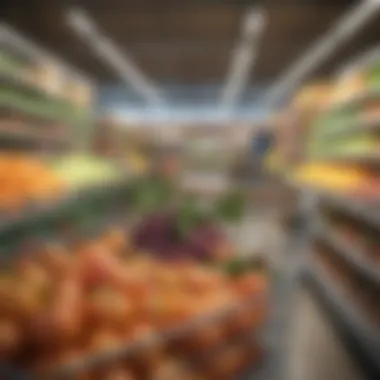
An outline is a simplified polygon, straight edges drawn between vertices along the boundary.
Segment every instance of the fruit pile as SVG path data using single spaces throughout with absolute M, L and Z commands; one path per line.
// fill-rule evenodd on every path
M 112 229 L 95 239 L 78 244 L 68 252 L 65 247 L 53 245 L 41 247 L 18 261 L 0 277 L 0 360 L 30 371 L 38 377 L 46 379 L 51 373 L 71 365 L 88 363 L 86 359 L 99 356 L 98 366 L 85 366 L 73 378 L 84 379 L 190 379 L 190 369 L 179 375 L 180 359 L 186 369 L 195 367 L 189 361 L 196 362 L 205 379 L 228 378 L 250 361 L 259 359 L 259 347 L 255 338 L 244 344 L 230 344 L 237 339 L 250 335 L 265 320 L 267 280 L 265 273 L 253 272 L 231 277 L 214 268 L 201 266 L 187 261 L 169 263 L 138 255 L 121 231 Z M 122 355 L 120 349 L 145 339 L 145 346 L 127 355 Z M 216 356 L 202 361 L 203 354 L 216 349 L 220 350 Z M 118 354 L 104 356 L 111 351 Z
M 375 196 L 379 187 L 379 180 L 371 172 L 357 166 L 345 164 L 339 164 L 307 163 L 298 167 L 294 172 L 292 178 L 295 182 L 316 189 L 335 192 L 341 192 L 347 194 L 360 196 L 369 198 Z
M 33 157 L 15 154 L 7 154 L 3 153 L 0 157 L 0 181 L 1 185 L 0 196 L 0 209 L 4 211 L 17 211 L 22 208 L 31 201 L 40 201 L 52 198 L 61 194 L 63 187 L 61 181 L 47 165 Z
M 234 250 L 223 231 L 214 223 L 197 219 L 190 219 L 194 217 L 172 212 L 157 212 L 147 216 L 138 224 L 133 232 L 133 239 L 134 245 L 140 249 L 149 252 L 162 259 L 169 260 L 183 259 L 190 258 L 202 261 L 208 261 L 223 260 L 230 257 L 234 254 Z

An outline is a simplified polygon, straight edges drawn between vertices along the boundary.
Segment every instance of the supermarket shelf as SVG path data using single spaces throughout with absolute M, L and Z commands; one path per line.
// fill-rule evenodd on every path
M 347 197 L 324 193 L 317 193 L 317 196 L 323 201 L 346 212 L 351 216 L 359 219 L 371 225 L 372 226 L 380 229 L 380 202 L 373 202 L 365 203 L 362 201 Z
M 0 69 L 0 86 L 8 86 L 20 90 L 24 92 L 36 94 L 47 98 L 51 98 L 59 100 L 64 100 L 56 95 L 44 89 L 33 83 L 22 75 L 22 73 L 18 73 L 12 72 L 6 70 Z
M 80 126 L 86 123 L 90 123 L 90 119 L 81 121 L 68 121 L 63 119 L 62 115 L 58 115 L 50 113 L 45 110 L 41 111 L 32 110 L 14 103 L 0 100 L 0 110 L 11 111 L 15 113 L 36 121 L 40 123 L 60 123 L 64 125 Z
M 6 143 L 11 143 L 12 145 L 31 146 L 36 146 L 38 147 L 42 145 L 52 147 L 68 147 L 70 144 L 68 138 L 52 137 L 47 137 L 44 131 L 38 132 L 31 130 L 34 128 L 26 128 L 14 130 L 10 128 L 6 128 L 0 127 L 0 145 L 5 142 Z
M 317 236 L 323 239 L 323 241 L 328 243 L 331 247 L 335 249 L 338 254 L 349 264 L 360 273 L 365 276 L 376 284 L 380 285 L 380 271 L 378 267 L 364 258 L 366 256 L 351 244 L 346 241 L 343 237 L 325 227 L 318 228 Z
M 380 116 L 375 118 L 366 119 L 360 120 L 354 120 L 351 124 L 347 125 L 343 128 L 339 128 L 338 130 L 332 130 L 321 134 L 320 139 L 334 139 L 362 133 L 367 133 L 380 132 Z
M 337 104 L 334 104 L 328 107 L 324 112 L 325 114 L 343 110 L 347 108 L 360 105 L 373 100 L 380 99 L 380 88 L 374 88 L 358 93 L 354 94 L 347 99 Z
M 299 184 L 289 178 L 285 178 L 284 181 L 290 186 L 299 191 L 303 191 L 309 193 L 318 200 L 344 211 L 352 217 L 356 218 L 376 228 L 380 229 L 380 202 L 378 201 L 365 202 L 355 198 L 343 195 L 335 194 L 328 192 L 305 186 L 306 185 Z
M 348 343 L 348 347 L 359 361 L 362 366 L 364 371 L 369 375 L 369 378 L 378 379 L 380 375 L 380 333 L 379 329 L 371 324 L 369 320 L 350 302 L 329 277 L 321 265 L 312 260 L 309 264 L 305 274 L 305 278 L 311 285 L 317 296 L 325 307 L 329 315 L 344 339 Z
M 380 153 L 376 152 L 362 152 L 364 153 L 348 154 L 326 154 L 313 156 L 312 159 L 317 161 L 328 162 L 336 162 L 361 164 L 380 165 Z
M 0 221 L 0 239 L 15 230 L 32 226 L 37 222 L 44 220 L 48 220 L 56 216 L 60 215 L 66 210 L 74 207 L 85 200 L 94 199 L 105 194 L 113 193 L 115 191 L 124 189 L 127 190 L 134 179 L 130 177 L 127 178 L 123 177 L 105 183 L 101 183 L 85 186 L 58 199 L 47 202 L 37 205 L 33 208 L 12 217 L 5 216 Z M 14 253 L 10 252 L 2 251 L 0 259 L 7 259 Z
M 75 68 L 69 65 L 61 59 L 50 52 L 47 51 L 33 41 L 30 40 L 21 34 L 15 29 L 9 25 L 2 22 L 0 25 L 0 45 L 7 47 L 7 48 L 18 55 L 23 57 L 25 61 L 30 62 L 30 61 L 39 63 L 45 61 L 52 62 L 62 69 L 63 69 L 65 73 L 74 76 L 87 83 L 94 84 L 93 79 L 89 77 Z

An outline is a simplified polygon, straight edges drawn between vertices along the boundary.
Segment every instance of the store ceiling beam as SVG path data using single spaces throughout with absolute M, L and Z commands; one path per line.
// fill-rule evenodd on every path
M 380 0 L 363 0 L 343 15 L 325 35 L 324 35 L 303 54 L 270 88 L 263 98 L 265 103 L 273 104 L 279 101 L 285 96 L 294 90 L 336 51 L 339 47 L 345 43 L 368 22 L 370 18 L 374 17 L 380 8 Z
M 236 47 L 233 52 L 225 83 L 220 98 L 220 107 L 228 109 L 235 105 L 244 89 L 249 79 L 252 67 L 257 57 L 257 51 L 260 38 L 266 22 L 266 15 L 261 9 L 255 8 L 250 8 L 245 12 L 241 30 L 241 34 Z
M 67 19 L 70 26 L 74 31 L 97 55 L 101 59 L 113 69 L 123 81 L 126 85 L 131 86 L 150 103 L 155 106 L 159 106 L 163 104 L 164 100 L 159 90 L 151 80 L 145 76 L 145 75 L 131 59 L 127 54 L 121 51 L 112 40 L 103 33 L 96 24 L 83 10 L 77 9 L 70 9 L 67 13 Z

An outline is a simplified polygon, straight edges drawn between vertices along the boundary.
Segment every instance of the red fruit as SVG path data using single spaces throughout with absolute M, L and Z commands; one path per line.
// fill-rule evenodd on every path
M 184 273 L 184 280 L 186 284 L 187 289 L 192 292 L 204 292 L 216 289 L 223 285 L 224 281 L 224 277 L 221 273 L 217 272 L 213 272 L 202 268 L 194 267 Z
M 109 329 L 100 329 L 95 331 L 94 331 L 88 343 L 88 348 L 89 354 L 98 354 L 103 352 L 112 351 L 118 349 L 123 343 L 120 337 L 116 333 Z
M 0 287 L 0 311 L 2 316 L 8 316 L 13 319 L 22 322 L 26 321 L 29 318 L 37 313 L 40 309 L 42 303 L 41 294 L 35 283 L 14 277 L 10 277 L 2 279 Z
M 122 230 L 124 229 L 114 227 L 108 231 L 102 236 L 101 241 L 109 251 L 113 254 L 119 255 L 124 253 L 127 249 L 128 247 L 128 243 L 125 231 Z
M 75 338 L 80 333 L 83 320 L 83 296 L 82 289 L 78 280 L 76 277 L 71 277 L 64 280 L 59 284 L 49 312 L 49 318 L 58 339 L 66 341 Z
M 251 273 L 244 276 L 236 280 L 235 285 L 235 289 L 239 295 L 243 297 L 247 297 L 252 296 L 256 294 L 264 294 L 267 289 L 267 279 L 266 275 L 258 273 Z
M 117 291 L 111 289 L 104 288 L 97 290 L 92 294 L 87 302 L 87 313 L 89 320 L 98 325 L 107 325 L 111 327 L 124 327 L 130 324 L 133 313 L 132 304 L 124 295 Z
M 8 359 L 15 355 L 21 346 L 22 336 L 21 332 L 16 324 L 12 321 L 4 319 L 6 320 L 0 320 L 0 360 Z
M 37 255 L 38 261 L 41 265 L 51 277 L 55 279 L 59 279 L 64 277 L 70 274 L 73 270 L 74 265 L 74 261 L 72 256 L 62 245 L 54 244 L 45 246 L 43 250 Z
M 128 269 L 128 267 L 124 266 L 120 259 L 113 255 L 101 245 L 97 244 L 87 246 L 80 254 L 80 272 L 85 284 L 92 286 L 107 285 L 124 292 L 128 295 L 134 297 L 140 297 L 147 291 L 146 286 L 146 280 L 141 277 L 141 273 L 135 273 Z

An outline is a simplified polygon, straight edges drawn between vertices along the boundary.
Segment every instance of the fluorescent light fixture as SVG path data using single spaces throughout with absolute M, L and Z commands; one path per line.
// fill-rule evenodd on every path
M 380 0 L 366 0 L 361 2 L 342 16 L 334 26 L 302 55 L 285 73 L 275 84 L 270 87 L 264 98 L 265 103 L 274 103 L 293 90 L 325 61 L 326 61 L 337 48 L 346 42 L 372 17 L 380 10 Z
M 243 90 L 248 79 L 253 65 L 257 57 L 257 48 L 259 40 L 265 25 L 266 17 L 265 13 L 261 10 L 254 8 L 249 8 L 245 14 L 242 26 L 241 34 L 237 45 L 233 52 L 229 69 L 226 77 L 226 81 L 220 99 L 220 105 L 224 108 L 228 109 L 235 105 L 239 97 Z
M 130 85 L 146 99 L 150 104 L 159 105 L 163 104 L 163 99 L 159 91 L 155 86 L 132 61 L 129 57 L 118 48 L 112 40 L 104 35 L 99 29 L 95 23 L 83 10 L 77 9 L 72 9 L 67 12 L 68 22 L 71 27 L 82 40 L 105 62 L 115 71 L 125 84 Z

